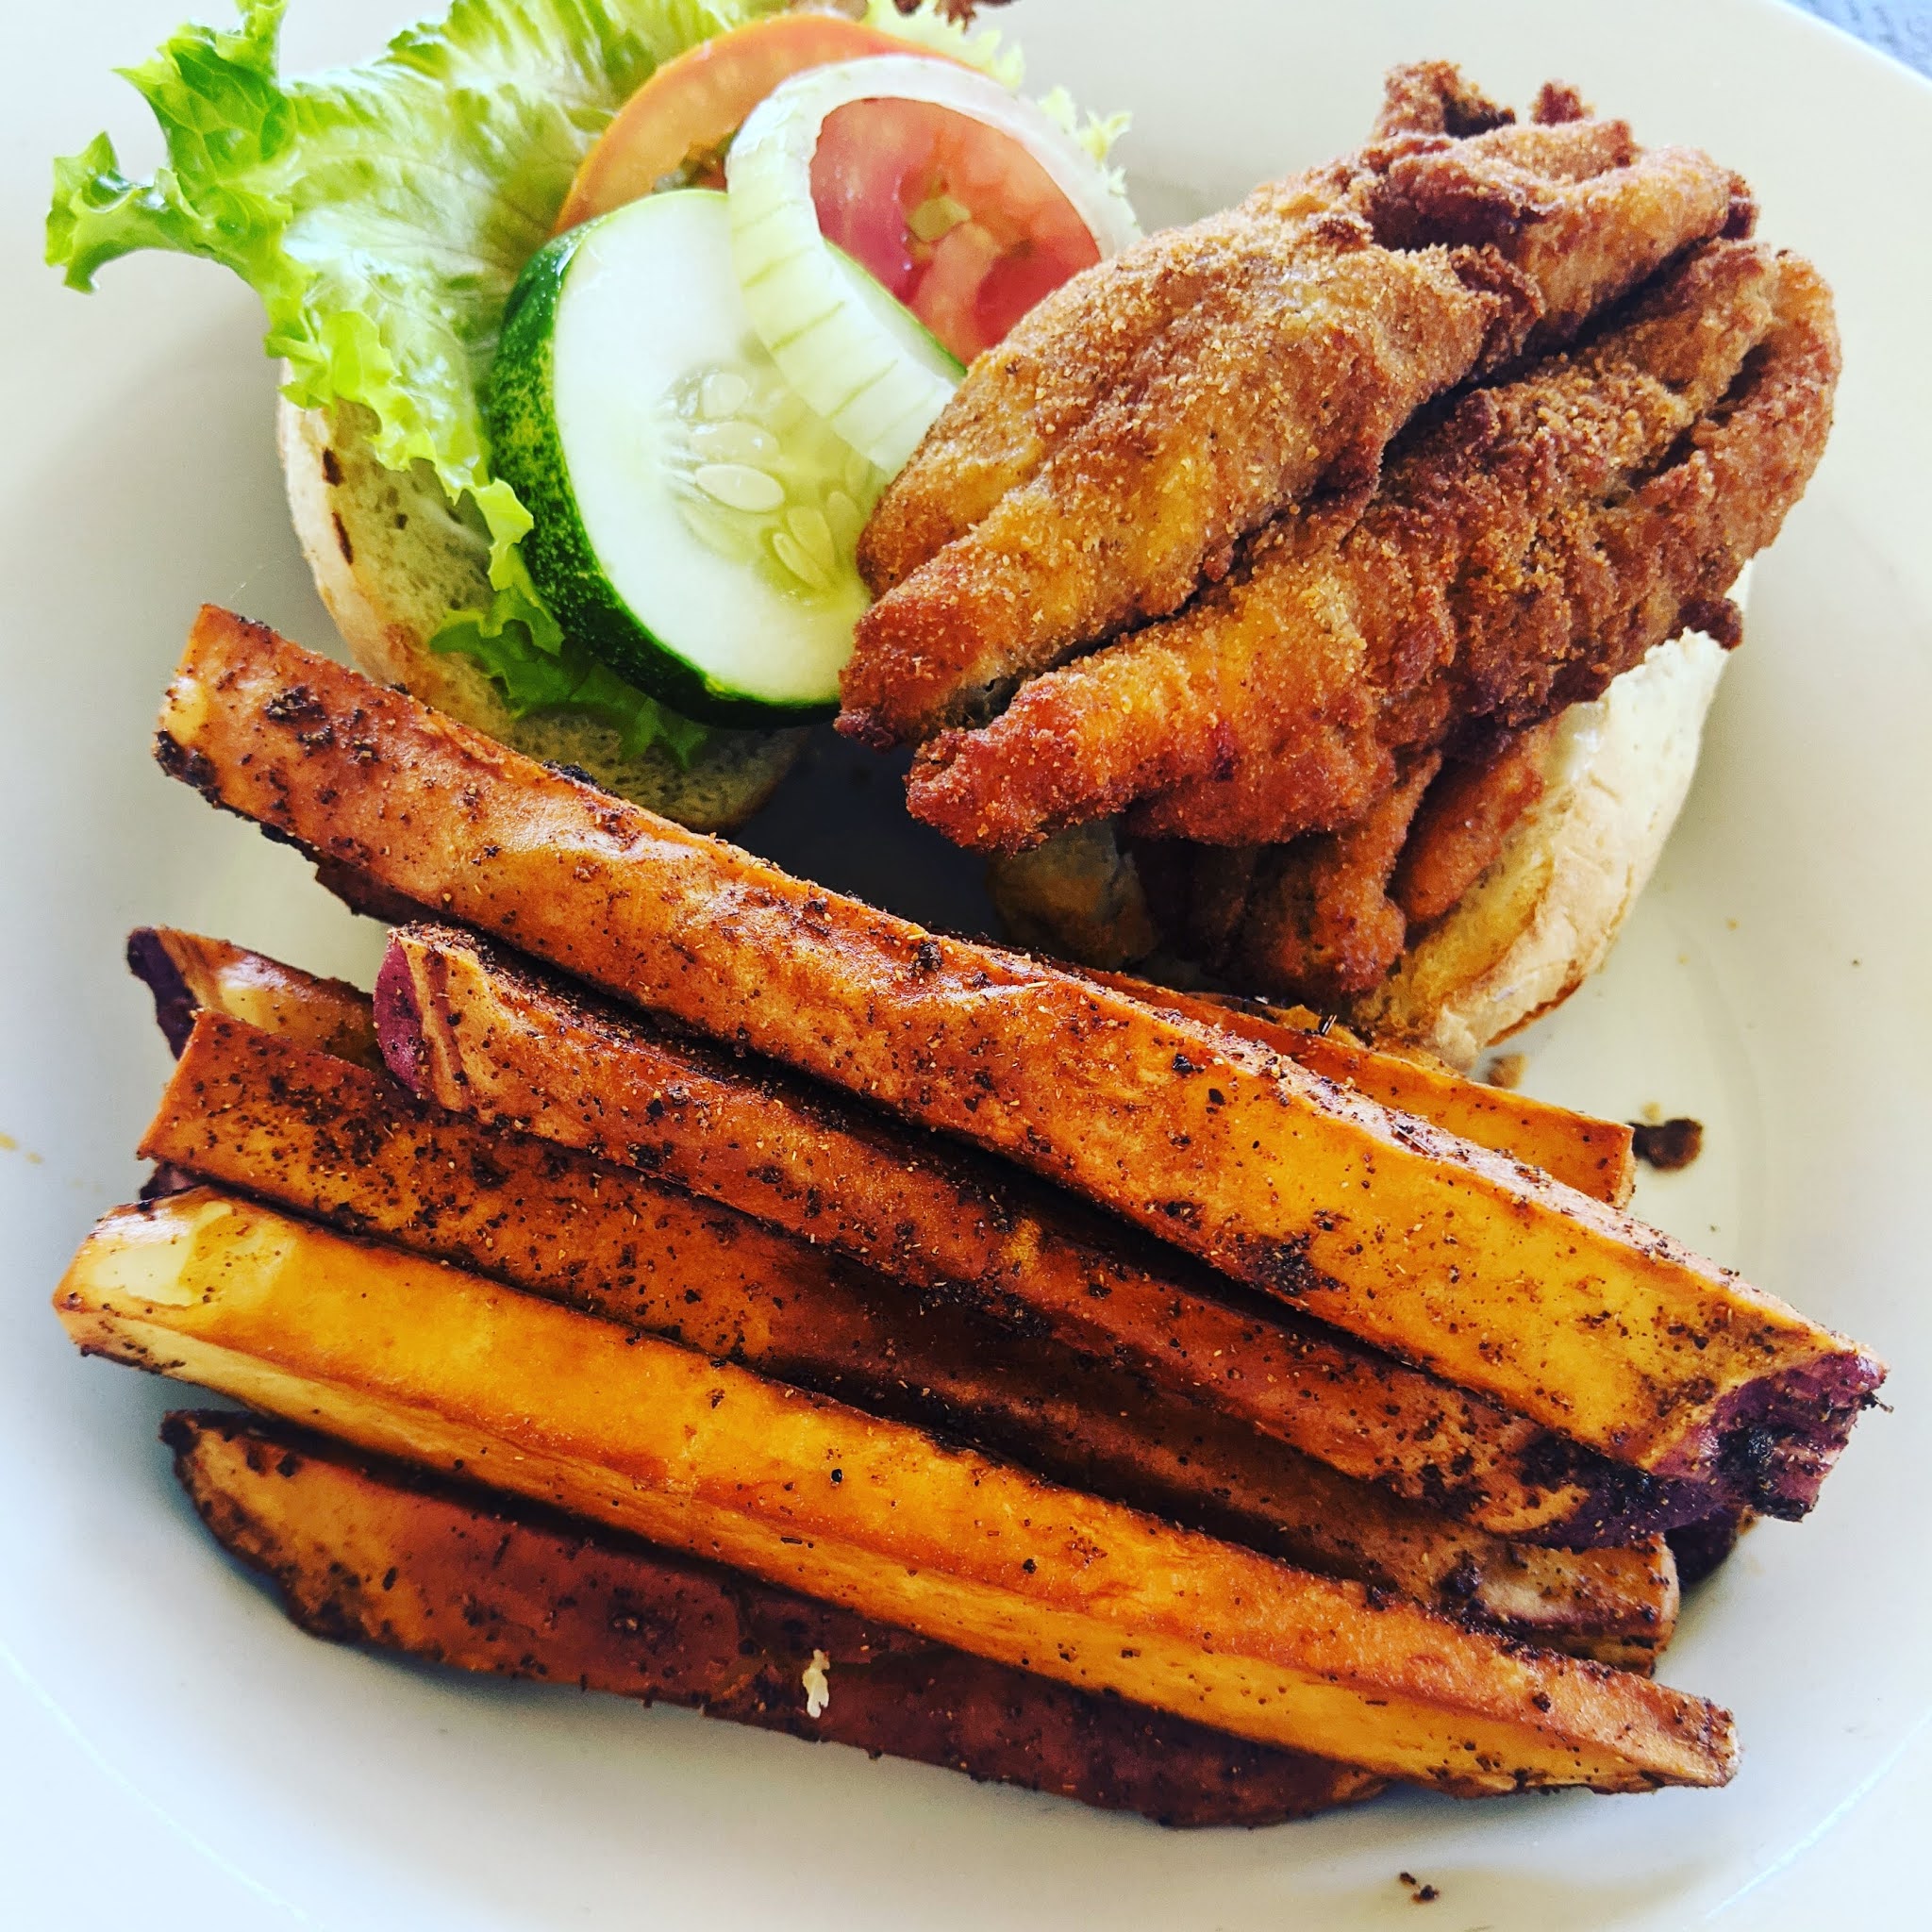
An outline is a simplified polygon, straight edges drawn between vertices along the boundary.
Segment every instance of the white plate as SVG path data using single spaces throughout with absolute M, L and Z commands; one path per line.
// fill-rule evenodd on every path
M 227 933 L 328 971 L 368 971 L 375 941 L 311 887 L 300 863 L 162 779 L 144 755 L 155 703 L 197 601 L 231 601 L 312 642 L 330 636 L 293 552 L 270 447 L 271 384 L 250 296 L 206 265 L 144 258 L 113 269 L 90 303 L 34 268 L 48 159 L 108 125 L 143 167 L 154 144 L 108 63 L 141 58 L 185 0 L 10 9 L 0 384 L 0 593 L 6 600 L 5 911 L 0 1441 L 6 1462 L 0 1563 L 1 1915 L 18 1925 L 521 1927 L 564 1925 L 1357 1927 L 1419 1924 L 1399 1871 L 1439 1886 L 1426 1923 L 1447 1932 L 1622 1926 L 1925 1924 L 1919 1832 L 1932 1803 L 1929 1557 L 1920 1473 L 1932 1464 L 1932 1316 L 1924 1254 L 1932 1159 L 1932 1014 L 1928 1014 L 1932 563 L 1924 192 L 1932 179 L 1932 90 L 1790 10 L 1739 0 L 1361 6 L 1037 0 L 1015 16 L 1037 76 L 1137 114 L 1130 153 L 1152 216 L 1195 210 L 1360 136 L 1390 60 L 1447 52 L 1512 98 L 1559 73 L 1657 139 L 1701 142 L 1753 178 L 1773 237 L 1812 253 L 1839 290 L 1849 365 L 1831 455 L 1756 584 L 1749 645 L 1729 675 L 1690 810 L 1611 970 L 1535 1042 L 1534 1086 L 1617 1116 L 1653 1102 L 1709 1123 L 1709 1153 L 1686 1177 L 1647 1187 L 1644 1209 L 1890 1356 L 1896 1413 L 1870 1417 L 1809 1524 L 1764 1528 L 1690 1612 L 1666 1674 L 1736 1707 L 1747 1757 L 1730 1790 L 1611 1801 L 1577 1795 L 1473 1807 L 1411 1796 L 1301 1827 L 1191 1836 L 622 1702 L 461 1681 L 310 1642 L 214 1552 L 175 1495 L 152 1425 L 180 1391 L 73 1357 L 44 1299 L 88 1220 L 136 1185 L 132 1149 L 166 1060 L 118 951 L 128 924 L 155 919 Z M 883 817 L 871 834 L 815 835 L 787 855 L 889 896 L 954 891 Z M 395 0 L 296 0 L 290 53 L 302 65 L 365 54 L 395 22 Z

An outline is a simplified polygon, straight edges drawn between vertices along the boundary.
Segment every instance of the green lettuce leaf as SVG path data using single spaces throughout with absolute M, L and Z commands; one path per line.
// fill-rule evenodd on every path
M 722 29 L 774 8 L 777 0 L 458 0 L 442 24 L 405 29 L 375 61 L 304 80 L 279 76 L 276 46 L 285 0 L 252 0 L 234 31 L 189 25 L 126 76 L 151 106 L 166 141 L 166 163 L 145 181 L 127 179 L 106 135 L 56 164 L 46 258 L 84 290 L 105 263 L 143 247 L 198 255 L 230 267 L 258 292 L 267 313 L 266 351 L 289 364 L 288 396 L 303 408 L 360 402 L 377 418 L 374 454 L 393 469 L 426 459 L 453 501 L 472 497 L 490 533 L 493 606 L 446 631 L 438 647 L 471 648 L 522 709 L 557 701 L 615 721 L 635 748 L 658 737 L 688 751 L 704 734 L 616 678 L 593 679 L 570 659 L 515 548 L 531 520 L 510 487 L 491 475 L 479 401 L 507 299 L 522 268 L 547 237 L 580 158 L 611 115 L 659 63 Z
M 431 649 L 468 655 L 492 676 L 514 716 L 539 711 L 566 711 L 593 717 L 616 731 L 624 756 L 640 757 L 653 742 L 661 743 L 684 765 L 712 735 L 711 729 L 657 704 L 558 631 L 553 617 L 534 593 L 512 587 L 498 590 L 488 613 L 454 612 L 431 643 Z
M 190 24 L 126 76 L 150 105 L 166 142 L 166 162 L 144 181 L 126 178 L 107 135 L 57 163 L 45 253 L 75 288 L 89 289 L 102 265 L 142 248 L 191 253 L 222 263 L 251 284 L 267 310 L 266 351 L 288 364 L 287 396 L 301 408 L 363 404 L 375 418 L 374 455 L 393 469 L 426 460 L 454 503 L 471 499 L 490 538 L 490 608 L 453 613 L 431 645 L 473 657 L 495 680 L 513 714 L 556 708 L 588 713 L 615 727 L 633 756 L 658 742 L 685 761 L 709 736 L 571 646 L 531 581 L 517 544 L 532 521 L 511 487 L 492 475 L 480 401 L 508 298 L 523 268 L 548 236 L 580 159 L 615 112 L 662 61 L 726 28 L 779 9 L 783 0 L 456 0 L 444 21 L 402 31 L 374 61 L 303 80 L 281 77 L 277 43 L 286 0 L 243 0 L 234 30 Z M 902 16 L 890 0 L 869 0 L 869 19 L 916 44 L 969 60 L 1017 89 L 1021 57 L 991 32 L 964 33 L 930 0 Z M 1123 122 L 1088 119 L 1077 130 L 1101 160 Z M 1077 119 L 1058 90 L 1045 104 L 1068 127 Z
M 956 20 L 941 0 L 922 0 L 910 9 L 902 8 L 895 0 L 868 0 L 863 18 L 866 25 L 906 40 L 921 51 L 939 54 L 974 67 L 1017 92 L 1024 79 L 1025 62 L 1019 47 L 1005 45 L 997 28 L 974 29 Z

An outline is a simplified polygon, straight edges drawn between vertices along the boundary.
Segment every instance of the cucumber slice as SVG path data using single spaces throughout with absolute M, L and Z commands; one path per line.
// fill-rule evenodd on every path
M 486 405 L 494 465 L 536 520 L 522 547 L 534 579 L 565 627 L 613 670 L 689 717 L 723 724 L 771 725 L 832 714 L 855 622 L 869 601 L 853 561 L 856 540 L 886 477 L 801 402 L 749 326 L 739 291 L 724 193 L 682 190 L 648 196 L 557 238 L 531 261 L 512 294 Z

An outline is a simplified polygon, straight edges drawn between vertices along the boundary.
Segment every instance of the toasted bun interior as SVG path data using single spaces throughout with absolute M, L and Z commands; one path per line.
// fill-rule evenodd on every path
M 487 539 L 449 501 L 426 464 L 397 473 L 377 462 L 368 446 L 373 419 L 358 407 L 306 411 L 281 403 L 277 436 L 293 524 L 321 595 L 358 668 L 542 761 L 578 766 L 603 787 L 698 830 L 729 830 L 760 808 L 799 755 L 804 732 L 717 732 L 684 769 L 662 745 L 627 757 L 614 729 L 589 718 L 565 715 L 511 716 L 490 677 L 469 658 L 428 650 L 428 643 L 451 610 L 483 608 L 490 600 Z

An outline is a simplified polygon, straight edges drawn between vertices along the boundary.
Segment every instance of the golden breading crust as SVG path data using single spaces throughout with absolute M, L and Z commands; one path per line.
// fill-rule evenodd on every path
M 1505 737 L 1485 758 L 1452 764 L 1441 773 L 1422 803 L 1390 881 L 1390 895 L 1409 924 L 1425 926 L 1448 913 L 1495 859 L 1509 830 L 1545 790 L 1544 766 L 1557 729 L 1554 720 Z
M 1465 77 L 1455 64 L 1441 59 L 1403 64 L 1391 70 L 1384 79 L 1384 103 L 1372 130 L 1377 139 L 1406 133 L 1419 133 L 1467 137 L 1514 123 L 1515 111 L 1491 100 Z
M 1243 568 L 1175 619 L 1032 682 L 992 725 L 935 740 L 913 769 L 910 808 L 959 843 L 1009 849 L 1127 807 L 1138 834 L 1233 845 L 1272 843 L 1355 824 L 1393 783 L 1396 757 L 1447 744 L 1474 723 L 1520 729 L 1599 691 L 1728 588 L 1745 558 L 1770 540 L 1815 465 L 1828 428 L 1839 356 L 1828 294 L 1807 265 L 1746 242 L 1712 242 L 1672 275 L 1634 319 L 1580 355 L 1555 357 L 1512 385 L 1476 391 L 1398 462 L 1361 518 L 1342 531 L 1323 518 L 1286 518 L 1257 541 Z
M 1167 615 L 1226 569 L 1240 539 L 1316 488 L 1358 498 L 1373 488 L 1385 444 L 1423 402 L 1525 343 L 1568 335 L 1593 309 L 1634 287 L 1687 243 L 1720 233 L 1736 217 L 1731 176 L 1690 150 L 1640 151 L 1622 123 L 1575 120 L 1557 126 L 1500 127 L 1467 140 L 1408 133 L 1254 194 L 1238 210 L 1155 237 L 1068 283 L 1007 345 L 982 358 L 925 443 L 883 497 L 861 556 L 880 600 L 861 621 L 843 683 L 841 729 L 874 742 L 916 739 L 983 711 L 1006 686 L 1132 624 Z
M 1336 834 L 1318 835 L 1270 853 L 1241 928 L 1241 954 L 1243 961 L 1259 957 L 1269 968 L 1255 983 L 1305 986 L 1332 1008 L 1335 993 L 1358 990 L 1382 978 L 1401 950 L 1406 932 L 1404 912 L 1388 894 L 1387 886 L 1407 844 L 1413 821 L 1441 762 L 1433 751 L 1412 764 L 1356 824 Z
M 1252 199 L 1186 229 L 1186 246 L 1166 240 L 1130 249 L 1106 266 L 1107 328 L 1080 326 L 1097 277 L 1092 270 L 1074 277 L 1029 310 L 1003 341 L 977 359 L 955 398 L 876 507 L 859 540 L 858 565 L 874 594 L 883 594 L 978 523 L 1008 491 L 1024 483 L 1110 392 L 1129 379 L 1138 357 L 1175 318 L 1203 299 L 1212 279 L 1246 249 L 1264 245 L 1272 220 L 1257 234 L 1257 211 Z M 1304 224 L 1341 206 L 1355 172 L 1343 163 L 1312 171 L 1273 190 L 1268 214 L 1282 223 Z
M 1381 250 L 1358 217 L 1336 212 L 1298 225 L 1259 218 L 1208 239 L 1185 230 L 1143 245 L 1188 258 L 1174 279 L 1194 290 L 1117 391 L 1105 396 L 1028 479 L 998 500 L 978 524 L 888 593 L 860 619 L 841 687 L 841 729 L 874 743 L 909 740 L 978 710 L 1003 682 L 1050 666 L 1082 643 L 1178 608 L 1203 577 L 1223 573 L 1240 538 L 1325 476 L 1372 487 L 1383 446 L 1414 408 L 1475 368 L 1502 331 L 1518 342 L 1532 309 L 1477 252 Z

